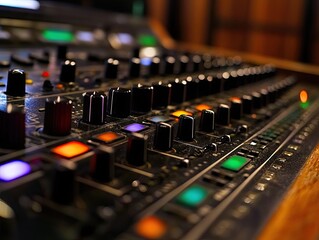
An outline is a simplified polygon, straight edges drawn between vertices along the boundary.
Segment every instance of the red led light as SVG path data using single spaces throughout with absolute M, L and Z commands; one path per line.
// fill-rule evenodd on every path
M 52 152 L 66 158 L 72 158 L 80 155 L 85 153 L 91 149 L 85 144 L 81 142 L 76 141 L 72 141 L 58 146 L 50 150 Z
M 50 73 L 47 71 L 43 71 L 41 75 L 43 78 L 47 78 L 50 77 Z

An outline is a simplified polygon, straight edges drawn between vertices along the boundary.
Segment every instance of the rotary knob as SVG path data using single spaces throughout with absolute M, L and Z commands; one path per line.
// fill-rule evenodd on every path
M 113 180 L 115 172 L 114 171 L 114 161 L 115 157 L 114 152 L 112 148 L 101 145 L 95 151 L 95 157 L 93 157 L 90 163 L 90 172 L 92 177 L 96 180 L 102 182 L 107 182 Z
M 108 112 L 110 116 L 122 118 L 129 116 L 131 113 L 131 90 L 129 89 L 121 88 L 117 87 L 119 88 L 112 88 L 109 90 L 108 103 Z
M 130 62 L 129 75 L 132 78 L 136 78 L 140 76 L 141 62 L 142 61 L 138 58 L 134 58 L 136 57 L 132 58 Z
M 240 98 L 235 98 L 231 99 L 231 104 L 230 108 L 231 112 L 231 117 L 232 119 L 236 119 L 238 120 L 242 118 L 243 112 L 243 106 L 242 102 Z
M 180 74 L 187 73 L 188 72 L 189 58 L 188 56 L 184 55 L 183 55 L 179 57 L 179 63 L 178 74 Z
M 151 76 L 155 76 L 159 75 L 160 71 L 160 65 L 161 61 L 159 57 L 156 57 L 152 58 L 152 59 L 149 70 L 149 75 Z
M 186 100 L 192 100 L 198 97 L 199 95 L 199 80 L 197 78 L 193 78 L 190 76 L 189 75 L 186 79 L 187 83 L 186 88 Z
M 214 111 L 205 109 L 205 110 L 202 111 L 201 114 L 199 129 L 202 131 L 207 132 L 212 132 L 214 130 L 215 126 L 215 115 Z
M 177 136 L 180 140 L 187 141 L 192 141 L 195 137 L 195 119 L 191 116 L 186 115 L 182 115 L 179 117 L 178 130 Z
M 43 130 L 44 133 L 49 135 L 56 136 L 65 136 L 69 134 L 70 134 L 71 129 L 72 109 L 72 102 L 68 100 L 58 97 L 55 99 L 47 99 L 45 105 L 44 125 Z
M 172 56 L 168 56 L 165 58 L 164 65 L 164 75 L 170 75 L 174 74 L 175 68 L 176 59 Z
M 253 98 L 249 95 L 243 95 L 242 97 L 243 109 L 243 113 L 248 114 L 252 114 L 254 109 L 253 100 Z
M 110 58 L 106 61 L 105 65 L 105 69 L 104 76 L 106 79 L 116 79 L 118 74 L 118 71 L 119 61 L 115 59 L 111 58 Z
M 162 151 L 169 151 L 171 148 L 172 150 L 173 136 L 173 126 L 167 123 L 161 122 L 156 125 L 155 133 L 154 138 L 154 148 L 159 150 Z
M 6 94 L 12 96 L 24 96 L 25 94 L 26 76 L 25 72 L 23 70 L 17 69 L 11 69 L 13 70 L 9 70 L 8 74 L 7 85 Z
M 60 77 L 60 81 L 63 82 L 67 83 L 71 82 L 75 82 L 76 68 L 76 62 L 72 60 L 65 60 L 62 65 L 61 68 Z
M 104 93 L 94 92 L 90 92 L 92 93 L 87 93 L 83 94 L 83 115 L 82 120 L 87 123 L 97 125 L 102 124 L 105 122 L 107 103 L 107 97 Z
M 163 108 L 167 107 L 170 103 L 171 99 L 171 84 L 167 84 L 160 81 L 158 82 L 153 84 L 153 108 Z
M 150 111 L 151 111 L 152 107 L 153 95 L 153 87 L 151 86 L 139 84 L 138 84 L 132 87 L 132 112 L 137 113 L 146 113 Z
M 228 105 L 224 104 L 220 104 L 217 109 L 217 119 L 216 119 L 218 124 L 227 126 L 228 125 L 230 124 L 230 107 Z
M 254 107 L 256 109 L 260 109 L 263 105 L 263 100 L 261 94 L 257 92 L 253 92 L 252 95 Z
M 186 99 L 187 87 L 186 89 L 187 81 L 185 80 L 181 80 L 177 78 L 172 82 L 170 83 L 172 87 L 172 103 L 176 103 L 176 104 L 184 102 Z
M 0 146 L 2 148 L 15 149 L 19 149 L 24 148 L 25 142 L 25 113 L 23 109 L 14 107 L 12 104 L 8 104 L 6 111 L 0 111 L 0 133 L 1 131 Z
M 127 152 L 127 154 L 126 158 L 128 163 L 134 166 L 144 166 L 147 160 L 147 143 L 148 137 L 139 133 L 133 133 L 128 139 Z

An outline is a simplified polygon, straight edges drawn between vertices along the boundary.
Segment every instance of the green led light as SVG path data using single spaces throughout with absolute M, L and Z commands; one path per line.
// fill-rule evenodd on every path
M 221 167 L 232 171 L 238 171 L 250 161 L 247 158 L 236 155 L 234 155 L 229 158 L 222 163 Z
M 47 29 L 43 31 L 42 34 L 43 39 L 44 39 L 51 42 L 72 42 L 74 38 L 74 36 L 72 32 L 65 30 L 49 29 Z
M 142 46 L 155 46 L 157 44 L 157 40 L 156 40 L 155 36 L 148 34 L 143 34 L 138 37 L 138 43 Z
M 207 197 L 208 193 L 206 189 L 198 185 L 193 185 L 179 194 L 176 201 L 180 204 L 189 207 L 195 207 L 202 203 L 205 199 Z
M 309 106 L 309 101 L 305 101 L 307 102 L 300 102 L 300 107 L 303 109 L 307 109 Z

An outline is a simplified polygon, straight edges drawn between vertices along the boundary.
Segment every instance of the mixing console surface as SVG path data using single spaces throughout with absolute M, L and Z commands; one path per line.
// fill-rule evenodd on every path
M 2 90 L 0 94 L 0 239 L 229 239 L 250 239 L 256 237 L 296 176 L 318 141 L 319 101 L 317 94 L 318 88 L 277 70 L 271 64 L 259 65 L 242 61 L 240 57 L 211 56 L 205 53 L 185 53 L 166 50 L 159 46 L 122 49 L 75 46 L 68 47 L 63 44 L 57 47 L 51 46 L 43 48 L 12 48 L 0 52 L 0 86 Z

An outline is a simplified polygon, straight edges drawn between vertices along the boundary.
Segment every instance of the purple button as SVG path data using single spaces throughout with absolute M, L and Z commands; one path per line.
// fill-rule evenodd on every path
M 148 126 L 141 124 L 137 123 L 133 123 L 131 124 L 130 124 L 124 127 L 123 128 L 124 131 L 133 132 L 139 132 L 148 128 Z
M 0 180 L 3 181 L 11 181 L 27 174 L 31 171 L 31 169 L 30 165 L 22 161 L 19 160 L 15 160 L 4 164 L 0 166 Z

